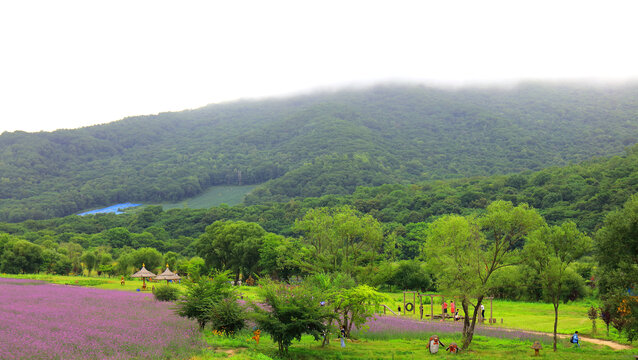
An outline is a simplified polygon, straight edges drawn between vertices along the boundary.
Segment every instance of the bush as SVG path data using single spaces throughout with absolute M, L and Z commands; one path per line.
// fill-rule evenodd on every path
M 264 300 L 264 305 L 251 303 L 253 310 L 252 316 L 254 321 L 261 330 L 269 334 L 278 347 L 280 353 L 287 353 L 289 347 L 294 339 L 301 341 L 302 334 L 309 334 L 316 340 L 320 340 L 328 328 L 327 323 L 331 316 L 327 307 L 321 306 L 318 300 L 320 293 L 316 290 L 303 285 L 299 286 L 291 286 L 276 284 L 266 280 L 260 292 Z
M 195 281 L 184 281 L 187 288 L 186 293 L 177 304 L 177 314 L 192 319 L 196 319 L 202 330 L 211 317 L 211 312 L 217 302 L 227 298 L 237 298 L 229 284 L 228 272 L 215 273 L 212 279 L 202 277 Z
M 165 284 L 161 284 L 156 286 L 154 292 L 155 299 L 159 301 L 175 301 L 179 298 L 180 292 L 178 287 Z
M 236 300 L 227 298 L 215 303 L 212 308 L 210 314 L 210 320 L 212 328 L 228 335 L 233 334 L 245 327 L 245 312 L 242 306 L 239 305 Z
M 565 273 L 566 279 L 561 294 L 561 298 L 564 304 L 565 303 L 586 297 L 587 293 L 587 289 L 585 285 L 585 281 L 580 275 L 570 268 L 569 267 Z

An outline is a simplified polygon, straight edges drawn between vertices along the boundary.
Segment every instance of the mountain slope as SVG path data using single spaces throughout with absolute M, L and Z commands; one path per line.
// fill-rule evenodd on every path
M 638 139 L 638 86 L 599 88 L 531 84 L 509 89 L 468 89 L 452 91 L 412 86 L 379 86 L 372 89 L 310 95 L 286 99 L 211 105 L 196 110 L 128 118 L 111 124 L 47 133 L 3 133 L 0 137 L 0 221 L 16 221 L 66 215 L 86 208 L 124 201 L 153 202 L 179 199 L 197 194 L 212 185 L 264 183 L 248 199 L 251 203 L 330 193 L 351 193 L 357 185 L 376 185 L 534 170 L 621 152 Z

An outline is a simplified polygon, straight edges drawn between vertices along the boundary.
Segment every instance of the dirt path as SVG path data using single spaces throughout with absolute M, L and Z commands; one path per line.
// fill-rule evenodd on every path
M 579 335 L 580 342 L 581 341 L 601 345 L 609 346 L 611 348 L 615 350 L 629 350 L 633 349 L 631 346 L 618 343 L 610 340 L 606 340 L 588 337 L 583 336 Z M 505 328 L 501 328 L 502 330 L 507 331 L 517 331 L 526 333 L 531 334 L 553 337 L 553 333 L 542 332 L 517 329 Z M 562 339 L 571 337 L 571 334 L 560 334 L 560 333 L 556 335 Z

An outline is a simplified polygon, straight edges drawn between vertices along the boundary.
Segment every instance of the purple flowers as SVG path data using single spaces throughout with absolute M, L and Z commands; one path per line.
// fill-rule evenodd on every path
M 372 318 L 367 321 L 366 326 L 369 326 L 368 333 L 374 336 L 374 334 L 385 335 L 392 337 L 400 337 L 407 334 L 416 334 L 420 333 L 429 334 L 444 334 L 461 333 L 463 329 L 463 323 L 459 322 L 447 321 L 443 322 L 437 321 L 419 321 L 414 319 L 391 316 L 377 316 L 376 319 Z M 548 335 L 542 335 L 537 333 L 494 327 L 476 324 L 475 334 L 492 337 L 512 339 L 531 340 L 541 340 L 545 342 L 550 342 Z
M 41 283 L 31 280 L 24 280 L 0 278 L 0 359 L 151 359 L 181 357 L 195 351 L 201 345 L 196 323 L 176 316 L 168 303 L 154 301 L 152 295 Z

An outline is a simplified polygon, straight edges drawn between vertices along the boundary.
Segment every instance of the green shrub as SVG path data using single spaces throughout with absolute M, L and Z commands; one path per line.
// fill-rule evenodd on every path
M 156 300 L 161 301 L 175 301 L 179 298 L 180 292 L 177 286 L 174 286 L 166 284 L 162 284 L 155 287 L 154 294 Z
M 186 292 L 177 303 L 177 313 L 178 315 L 197 320 L 201 330 L 205 328 L 206 323 L 210 321 L 210 315 L 215 304 L 223 299 L 230 298 L 236 298 L 234 291 L 229 284 L 228 271 L 214 274 L 212 279 L 203 276 L 195 281 L 185 281 L 186 288 Z
M 220 301 L 214 304 L 210 312 L 210 320 L 212 328 L 228 335 L 234 334 L 245 327 L 245 311 L 242 306 L 239 305 L 236 300 L 227 298 Z

